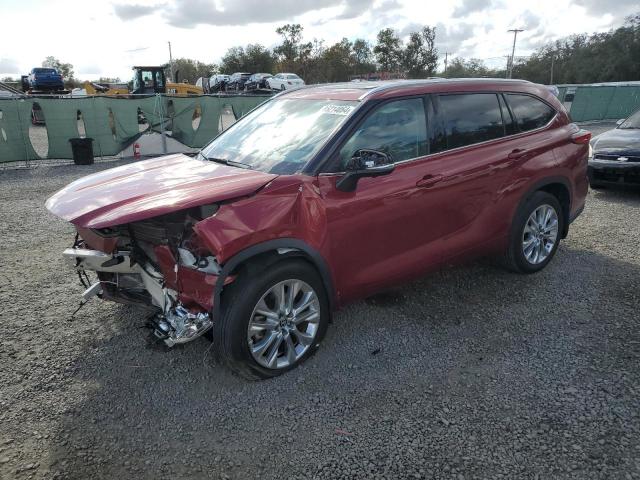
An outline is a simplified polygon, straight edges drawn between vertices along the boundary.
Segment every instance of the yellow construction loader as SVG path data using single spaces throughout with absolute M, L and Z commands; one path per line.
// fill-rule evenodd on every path
M 112 96 L 135 94 L 145 94 L 164 93 L 172 95 L 184 96 L 195 95 L 202 95 L 203 91 L 201 87 L 187 83 L 167 82 L 165 72 L 165 66 L 133 66 L 134 74 L 132 83 L 132 87 L 130 91 L 124 84 L 109 84 L 101 85 L 90 82 L 85 82 L 84 87 L 86 91 L 87 95 L 105 95 Z

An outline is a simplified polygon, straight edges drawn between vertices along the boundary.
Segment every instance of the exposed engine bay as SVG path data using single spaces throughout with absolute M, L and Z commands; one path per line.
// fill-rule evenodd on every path
M 123 225 L 97 229 L 78 228 L 74 245 L 64 251 L 63 255 L 72 262 L 84 288 L 83 299 L 85 303 L 94 296 L 122 303 L 142 304 L 155 310 L 149 320 L 155 336 L 169 346 L 188 342 L 199 337 L 213 326 L 212 317 L 214 291 L 221 269 L 214 255 L 204 247 L 193 228 L 196 223 L 216 213 L 218 205 L 205 205 Z M 91 282 L 88 272 L 95 272 L 98 281 Z

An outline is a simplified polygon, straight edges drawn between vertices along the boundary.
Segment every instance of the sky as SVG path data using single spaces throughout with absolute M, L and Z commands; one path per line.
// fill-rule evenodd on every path
M 520 28 L 526 30 L 518 36 L 516 56 L 527 56 L 544 43 L 576 33 L 605 31 L 622 25 L 625 16 L 639 11 L 638 0 L 440 0 L 131 0 L 0 0 L 0 77 L 26 74 L 33 66 L 39 66 L 46 56 L 54 56 L 64 62 L 73 64 L 76 78 L 93 80 L 99 77 L 119 77 L 124 80 L 130 79 L 132 65 L 152 65 L 168 63 L 170 40 L 174 58 L 185 57 L 216 64 L 230 47 L 257 42 L 271 48 L 280 42 L 275 28 L 286 23 L 300 23 L 304 28 L 304 40 L 323 39 L 327 46 L 344 38 L 363 38 L 374 44 L 379 29 L 391 27 L 406 41 L 409 33 L 427 25 L 436 26 L 436 45 L 443 60 L 445 51 L 452 57 L 479 58 L 492 67 L 503 66 L 510 52 L 513 38 L 507 29 Z

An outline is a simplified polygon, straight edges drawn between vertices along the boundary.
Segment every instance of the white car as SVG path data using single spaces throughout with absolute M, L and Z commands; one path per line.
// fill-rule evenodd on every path
M 269 88 L 277 90 L 283 90 L 300 87 L 305 85 L 305 83 L 298 75 L 290 73 L 280 73 L 266 80 Z

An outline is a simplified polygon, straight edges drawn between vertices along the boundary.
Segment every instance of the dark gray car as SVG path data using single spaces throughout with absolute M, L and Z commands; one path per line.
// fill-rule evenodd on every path
M 590 145 L 590 152 L 588 172 L 591 187 L 596 188 L 611 184 L 628 184 L 640 186 L 640 109 L 620 123 L 617 127 L 593 138 Z

